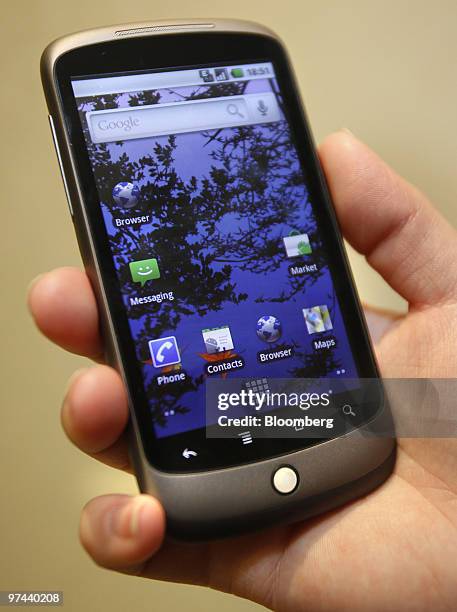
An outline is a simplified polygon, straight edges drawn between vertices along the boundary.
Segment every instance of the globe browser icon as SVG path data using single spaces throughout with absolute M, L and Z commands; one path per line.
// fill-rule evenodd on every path
M 261 340 L 268 343 L 272 343 L 277 341 L 281 337 L 282 331 L 282 325 L 280 321 L 275 317 L 271 315 L 266 315 L 259 318 L 256 329 L 257 335 Z
M 140 194 L 140 191 L 137 185 L 132 184 L 134 183 L 124 181 L 116 184 L 112 191 L 113 201 L 118 205 L 128 209 L 134 207 L 138 202 Z

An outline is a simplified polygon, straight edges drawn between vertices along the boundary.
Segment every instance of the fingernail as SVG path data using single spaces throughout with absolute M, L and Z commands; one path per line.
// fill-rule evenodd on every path
M 341 130 L 342 131 L 353 137 L 355 137 L 355 135 L 350 129 L 346 127 L 342 127 Z
M 91 368 L 84 367 L 83 368 L 79 368 L 75 371 L 72 374 L 68 380 L 65 388 L 64 395 L 65 397 L 73 383 L 82 373 L 86 372 Z
M 33 318 L 33 313 L 31 307 L 31 294 L 32 290 L 39 280 L 45 276 L 45 274 L 41 273 L 43 274 L 40 274 L 30 281 L 27 287 L 26 292 L 26 301 L 27 307 L 29 311 Z
M 31 290 L 38 281 L 45 276 L 45 273 L 41 273 L 39 274 L 29 282 L 27 289 L 27 293 Z
M 142 512 L 149 502 L 148 501 L 147 496 L 140 495 L 135 497 L 124 506 L 116 511 L 112 521 L 112 527 L 114 532 L 121 537 L 134 537 L 139 533 L 140 519 Z

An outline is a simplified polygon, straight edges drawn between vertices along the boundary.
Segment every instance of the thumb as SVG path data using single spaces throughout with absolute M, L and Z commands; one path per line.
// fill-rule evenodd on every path
M 372 151 L 346 130 L 328 137 L 320 147 L 320 156 L 344 236 L 356 250 L 363 254 L 372 267 L 379 272 L 388 283 L 413 306 L 427 305 L 457 301 L 457 233 L 433 207 L 422 193 L 398 175 Z
M 84 547 L 97 564 L 105 568 L 116 569 L 124 572 L 137 574 L 143 566 L 146 560 L 158 550 L 163 541 L 165 530 L 165 517 L 163 509 L 157 500 L 147 495 L 139 495 L 131 497 L 126 495 L 105 495 L 94 499 L 86 505 L 81 516 L 80 529 L 80 538 Z

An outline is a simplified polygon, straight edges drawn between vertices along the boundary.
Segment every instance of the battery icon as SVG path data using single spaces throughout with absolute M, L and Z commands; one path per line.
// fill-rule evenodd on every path
M 244 72 L 242 68 L 233 68 L 231 71 L 231 76 L 235 78 L 240 78 L 244 77 Z

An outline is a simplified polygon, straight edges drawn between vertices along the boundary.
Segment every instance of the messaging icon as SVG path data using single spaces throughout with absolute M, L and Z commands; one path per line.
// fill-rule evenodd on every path
M 143 260 L 130 262 L 129 265 L 132 281 L 139 283 L 143 286 L 147 281 L 160 278 L 160 272 L 157 260 L 158 259 L 152 258 Z

